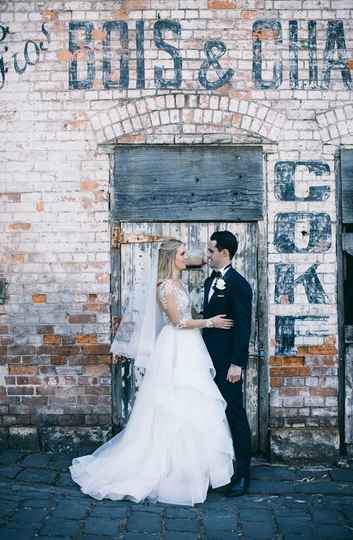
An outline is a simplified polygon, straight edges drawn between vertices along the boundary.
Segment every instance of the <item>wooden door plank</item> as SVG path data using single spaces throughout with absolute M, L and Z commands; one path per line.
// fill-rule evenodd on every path
M 236 221 L 255 221 L 263 218 L 263 187 L 262 154 L 258 147 L 200 147 L 155 146 L 151 145 L 138 147 L 121 147 L 116 152 L 113 179 L 114 184 L 112 213 L 114 219 L 134 221 L 139 220 L 148 221 L 197 221 L 223 220 Z
M 353 149 L 341 149 L 341 174 L 342 196 L 342 220 L 343 224 L 353 223 Z

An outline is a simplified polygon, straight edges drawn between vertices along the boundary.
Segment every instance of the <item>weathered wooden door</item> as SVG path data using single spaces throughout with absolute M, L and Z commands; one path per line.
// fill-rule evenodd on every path
M 259 449 L 260 430 L 267 432 L 267 427 L 259 423 L 259 380 L 263 371 L 259 349 L 262 319 L 259 315 L 259 295 L 263 299 L 266 291 L 258 291 L 259 271 L 263 266 L 258 254 L 260 245 L 258 220 L 262 219 L 262 159 L 261 152 L 249 149 L 242 150 L 211 148 L 186 149 L 174 148 L 136 148 L 120 149 L 115 157 L 112 214 L 113 219 L 112 280 L 112 309 L 113 321 L 118 320 L 123 306 L 132 287 L 138 286 L 142 273 L 140 252 L 151 249 L 151 239 L 162 237 L 173 237 L 181 239 L 191 253 L 206 251 L 206 243 L 215 229 L 228 229 L 238 237 L 239 247 L 235 260 L 235 267 L 250 283 L 254 293 L 253 312 L 253 324 L 251 337 L 249 366 L 246 376 L 246 405 L 251 426 L 254 451 Z M 117 431 L 125 425 L 132 407 L 136 391 L 132 363 L 115 360 L 113 367 L 113 423 Z M 183 271 L 183 279 L 190 292 L 195 316 L 201 313 L 203 298 L 203 283 L 209 272 L 208 264 Z

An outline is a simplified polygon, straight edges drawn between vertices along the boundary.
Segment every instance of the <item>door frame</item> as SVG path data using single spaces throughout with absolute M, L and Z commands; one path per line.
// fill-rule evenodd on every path
M 268 252 L 267 247 L 268 233 L 268 208 L 267 191 L 268 181 L 267 154 L 274 152 L 274 145 L 258 144 L 224 144 L 216 146 L 235 148 L 247 146 L 257 147 L 262 151 L 263 161 L 263 198 L 263 220 L 256 221 L 258 229 L 257 262 L 258 290 L 256 313 L 257 313 L 258 351 L 258 445 L 257 452 L 268 459 L 270 455 L 270 402 L 269 369 L 268 316 L 268 292 L 269 288 L 268 277 Z M 127 375 L 128 366 L 112 361 L 112 427 L 113 433 L 118 433 L 122 427 L 119 423 L 119 410 L 121 411 L 122 390 L 124 383 L 124 379 Z M 115 296 L 119 295 L 118 288 L 114 287 L 114 283 L 116 276 L 113 271 L 114 267 L 120 272 L 121 261 L 119 249 L 114 249 L 112 234 L 114 226 L 118 223 L 110 220 L 111 232 L 111 263 L 112 267 L 111 278 L 111 291 Z M 114 184 L 114 167 L 115 151 L 121 146 L 138 147 L 152 146 L 150 144 L 125 144 L 110 145 L 107 149 L 110 155 L 110 186 L 109 211 L 112 216 L 112 192 Z M 194 144 L 195 147 L 202 148 L 205 144 Z M 111 306 L 111 322 L 116 314 L 114 314 Z M 111 325 L 111 339 L 114 333 L 113 325 Z M 178 148 L 191 145 L 178 144 Z M 169 146 L 166 144 L 157 144 L 153 146 Z M 140 222 L 156 221 L 145 219 Z M 221 218 L 219 222 L 225 222 Z M 195 224 L 201 221 L 195 220 Z

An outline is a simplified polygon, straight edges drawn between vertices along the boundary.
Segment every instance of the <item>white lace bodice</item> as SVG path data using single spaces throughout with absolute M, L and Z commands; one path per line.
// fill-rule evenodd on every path
M 189 295 L 184 285 L 180 280 L 166 279 L 158 286 L 158 298 L 163 310 L 163 321 L 167 324 L 172 322 L 168 316 L 167 303 L 167 296 L 174 301 L 178 312 L 178 317 L 179 321 L 187 320 L 192 318 L 191 311 L 191 303 Z

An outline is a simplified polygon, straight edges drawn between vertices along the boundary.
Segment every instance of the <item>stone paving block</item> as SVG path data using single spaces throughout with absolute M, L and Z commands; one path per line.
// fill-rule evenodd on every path
M 353 470 L 351 469 L 344 469 L 336 468 L 338 469 L 334 469 L 330 470 L 329 474 L 332 479 L 333 480 L 339 482 L 353 482 Z
M 294 533 L 285 534 L 282 536 L 282 540 L 319 540 L 318 538 L 313 531 L 309 530 L 311 531 L 301 531 Z
M 194 532 L 198 531 L 199 525 L 197 519 L 196 521 L 196 516 L 192 519 L 188 519 L 187 517 L 183 518 L 167 518 L 166 523 L 166 530 L 171 531 Z
M 140 504 L 134 504 L 131 508 L 132 512 L 133 512 L 137 509 L 144 512 L 156 514 L 162 514 L 166 510 L 164 506 L 161 506 L 157 504 L 149 503 L 142 504 L 144 503 Z
M 268 510 L 259 510 L 257 509 L 256 511 L 249 509 L 245 509 L 240 511 L 240 517 L 241 521 L 259 522 L 263 522 L 272 521 L 272 513 L 270 509 Z
M 324 510 L 314 509 L 312 515 L 314 523 L 315 522 L 328 524 L 332 524 L 339 523 L 343 521 L 344 521 L 344 517 L 342 513 L 337 510 L 332 509 L 330 510 L 326 509 Z
M 295 493 L 295 483 L 290 481 L 271 481 L 255 480 L 250 481 L 249 495 L 258 494 L 291 494 Z
M 166 512 L 166 516 L 169 517 L 181 518 L 182 517 L 191 517 L 189 518 L 195 517 L 196 513 L 195 509 L 191 507 L 172 506 L 168 506 L 165 508 Z M 202 508 L 203 506 L 204 505 L 199 506 Z
M 222 531 L 231 531 L 236 529 L 238 524 L 235 514 L 233 515 L 207 515 L 203 516 L 203 523 L 205 528 L 207 532 Z
M 42 536 L 42 535 L 51 537 L 54 536 L 66 536 L 70 537 L 78 534 L 80 530 L 80 522 L 75 520 L 68 520 L 60 518 L 55 519 L 50 517 L 44 524 L 40 530 L 39 535 Z
M 40 508 L 44 508 L 49 509 L 47 508 L 53 507 L 53 501 L 51 497 L 45 496 L 39 496 L 38 494 L 32 497 L 27 497 L 22 501 L 23 507 L 25 507 L 29 509 Z
M 236 532 L 232 532 L 218 531 L 216 532 L 212 531 L 210 532 L 206 532 L 206 539 L 209 540 L 233 540 L 241 538 L 240 534 Z
M 19 461 L 25 456 L 29 454 L 23 450 L 11 449 L 3 449 L 5 450 L 0 450 L 0 464 L 3 465 L 14 465 Z
M 88 513 L 90 506 L 85 503 L 78 505 L 76 502 L 71 505 L 66 503 L 59 503 L 58 507 L 51 513 L 51 518 L 58 519 L 56 518 L 77 519 L 83 519 Z
M 294 489 L 296 493 L 300 494 L 305 493 L 316 493 L 330 495 L 330 494 L 334 495 L 341 494 L 349 495 L 353 495 L 353 483 L 348 483 L 346 484 L 338 482 L 330 481 L 332 482 L 317 481 L 319 482 L 305 483 L 298 483 L 294 485 Z
M 44 453 L 35 453 L 22 457 L 24 458 L 20 461 L 20 465 L 25 467 L 29 467 L 48 468 L 50 461 L 50 454 Z
M 35 483 L 52 484 L 54 481 L 56 476 L 56 472 L 51 470 L 46 470 L 35 468 L 27 468 L 20 472 L 16 478 L 17 481 L 29 483 Z
M 316 538 L 319 538 L 321 540 L 352 540 L 353 536 L 353 532 L 351 528 L 346 527 L 337 525 L 333 525 L 325 525 L 324 527 L 320 527 L 315 529 L 316 533 Z
M 123 540 L 141 540 L 145 539 L 147 540 L 151 538 L 152 539 L 159 540 L 160 536 L 159 533 L 145 532 L 146 533 L 140 532 L 137 533 L 133 532 L 127 532 L 122 536 Z
M 44 518 L 47 514 L 47 509 L 38 509 L 40 508 L 32 509 L 22 508 L 16 512 L 11 518 L 11 522 L 13 521 L 17 524 L 22 524 L 23 527 L 31 523 L 35 523 L 39 524 Z
M 149 513 L 139 512 L 134 512 L 128 519 L 127 528 L 128 532 L 150 532 L 159 533 L 161 526 L 161 520 L 159 515 Z
M 268 523 L 260 522 L 256 523 L 246 522 L 241 522 L 243 532 L 246 538 L 253 540 L 259 539 L 268 540 L 266 539 L 272 540 L 276 535 L 276 531 L 272 523 Z
M 103 519 L 96 519 L 90 518 L 85 521 L 84 530 L 85 533 L 101 535 L 117 535 L 119 528 L 119 521 L 115 521 Z
M 165 540 L 197 540 L 197 534 L 189 532 L 188 532 L 167 531 L 166 530 L 165 536 Z
M 127 507 L 107 508 L 96 506 L 92 512 L 90 513 L 90 517 L 96 519 L 123 519 L 127 517 L 128 509 Z
M 74 456 L 70 454 L 48 454 L 50 457 L 50 467 L 59 470 L 67 471 L 69 467 L 72 463 L 72 459 L 76 456 Z
M 330 481 L 330 479 L 329 470 L 324 468 L 323 469 L 315 468 L 316 469 L 310 468 L 304 468 L 300 470 L 298 470 L 297 474 L 298 480 L 302 480 L 301 481 L 305 480 L 310 481 L 321 480 Z
M 56 485 L 60 487 L 66 487 L 74 489 L 80 490 L 79 485 L 74 482 L 73 481 L 69 472 L 61 472 L 59 476 L 56 480 Z
M 115 540 L 118 538 L 115 534 L 113 537 L 108 537 L 104 535 L 92 534 L 83 534 L 79 536 L 80 540 Z M 42 540 L 41 538 L 37 540 Z M 119 538 L 120 540 L 120 535 Z
M 251 472 L 250 476 L 251 480 L 271 480 L 269 481 L 278 480 L 294 480 L 298 479 L 298 470 L 292 470 L 286 467 L 266 466 L 256 466 L 251 468 Z
M 32 531 L 28 530 L 24 530 L 12 529 L 6 527 L 2 527 L 0 533 L 1 531 L 1 537 L 5 540 L 30 540 L 34 536 L 33 535 Z
M 22 469 L 20 466 L 16 465 L 10 465 L 8 466 L 0 466 L 0 479 L 14 479 Z
M 18 504 L 17 503 L 13 504 L 12 503 L 4 504 L 5 505 L 1 504 L 0 507 L 0 519 L 6 518 L 15 512 L 18 506 Z

